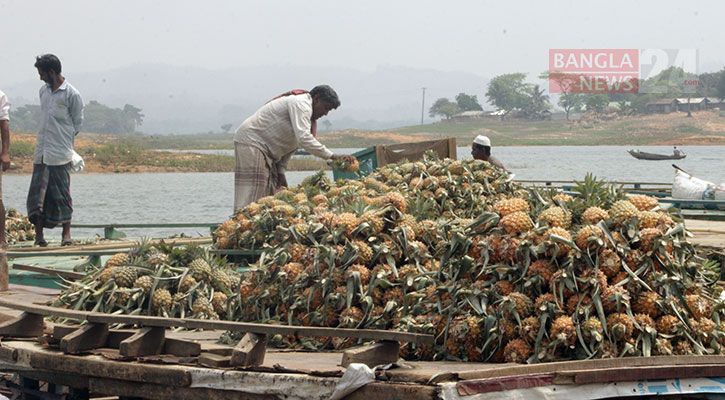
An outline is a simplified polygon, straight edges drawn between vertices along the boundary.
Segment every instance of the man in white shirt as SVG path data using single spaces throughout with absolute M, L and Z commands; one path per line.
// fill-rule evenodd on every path
M 354 162 L 354 157 L 349 155 L 335 155 L 316 139 L 316 123 L 318 119 L 325 116 L 331 110 L 339 107 L 340 101 L 335 91 L 327 85 L 319 85 L 310 91 L 296 90 L 286 93 L 268 102 L 242 123 L 235 133 L 235 188 L 234 211 L 263 197 L 273 194 L 281 188 L 287 186 L 286 171 L 288 163 L 293 153 L 301 147 L 313 155 L 326 160 L 330 159 L 345 158 L 350 162 Z
M 492 164 L 502 169 L 506 169 L 505 168 L 502 163 L 495 157 L 491 155 L 491 144 L 490 139 L 486 136 L 482 135 L 478 135 L 474 140 L 472 144 L 472 149 L 471 153 L 474 159 L 479 160 L 487 161 Z
M 42 229 L 63 225 L 61 246 L 71 245 L 70 227 L 73 208 L 70 192 L 70 172 L 74 141 L 83 119 L 84 104 L 79 92 L 61 75 L 61 62 L 55 55 L 47 54 L 36 58 L 36 65 L 41 80 L 47 83 L 40 88 L 41 121 L 36 142 L 33 172 L 27 202 L 29 220 L 35 225 L 36 235 L 35 244 L 42 247 L 47 246 Z
M 4 249 L 8 248 L 5 234 L 5 216 L 6 212 L 2 198 L 2 171 L 6 171 L 10 167 L 9 148 L 10 143 L 9 128 L 9 102 L 4 92 L 0 91 L 0 139 L 2 143 L 2 150 L 0 154 L 0 163 L 2 164 L 0 170 L 0 246 Z

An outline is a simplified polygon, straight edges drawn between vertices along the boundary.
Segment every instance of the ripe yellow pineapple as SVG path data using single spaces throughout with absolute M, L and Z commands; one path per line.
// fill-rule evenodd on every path
M 494 210 L 502 217 L 511 214 L 515 212 L 521 212 L 528 213 L 530 209 L 529 203 L 525 200 L 521 198 L 512 198 L 508 199 L 504 199 L 497 201 L 494 205 Z
M 565 203 L 574 199 L 569 195 L 565 193 L 558 193 L 552 197 L 552 200 Z
M 227 310 L 227 297 L 224 293 L 220 292 L 215 292 L 212 298 L 212 306 L 214 310 L 217 314 L 225 314 Z
M 629 196 L 628 201 L 634 205 L 638 210 L 643 211 L 648 211 L 658 206 L 659 204 L 658 200 L 654 197 L 641 194 L 637 194 Z
M 401 193 L 397 192 L 388 192 L 384 198 L 386 203 L 391 205 L 395 208 L 402 213 L 405 213 L 407 209 L 407 206 L 405 198 Z
M 145 275 L 140 277 L 134 282 L 133 287 L 136 288 L 141 288 L 145 294 L 146 294 L 150 293 L 153 283 L 153 277 L 149 275 Z
M 640 241 L 639 250 L 645 253 L 653 250 L 654 243 L 657 238 L 663 234 L 659 229 L 653 228 L 646 228 L 640 231 Z
M 620 286 L 609 286 L 601 292 L 601 302 L 605 312 L 611 313 L 620 310 L 625 310 L 629 306 L 630 298 L 629 292 L 624 288 Z
M 588 248 L 594 248 L 598 245 L 596 240 L 590 238 L 604 239 L 604 234 L 601 229 L 597 226 L 593 225 L 586 225 L 579 229 L 576 234 L 575 241 L 580 250 L 584 250 Z
M 639 211 L 637 214 L 638 223 L 638 227 L 641 231 L 646 228 L 656 228 L 658 224 L 659 219 L 662 214 L 658 212 L 648 211 Z
M 546 225 L 550 227 L 558 227 L 566 229 L 570 228 L 571 222 L 571 213 L 566 212 L 562 207 L 554 206 L 546 209 L 540 213 L 537 219 L 538 223 Z
M 603 220 L 607 220 L 609 217 L 609 212 L 599 207 L 593 206 L 588 208 L 583 212 L 582 217 L 582 222 L 591 225 L 595 225 L 599 222 Z
M 336 229 L 344 227 L 344 231 L 349 237 L 355 229 L 359 226 L 359 220 L 355 214 L 351 213 L 342 213 L 333 217 L 333 227 Z
M 543 237 L 545 241 L 549 242 L 547 249 L 547 255 L 552 257 L 555 253 L 559 257 L 568 255 L 572 250 L 571 246 L 565 243 L 559 242 L 553 242 L 551 236 L 555 235 L 567 240 L 571 241 L 572 239 L 571 235 L 566 229 L 559 227 L 552 227 L 545 232 Z
M 340 325 L 343 327 L 355 328 L 364 318 L 364 313 L 358 307 L 352 306 L 344 310 L 340 315 Z
M 503 228 L 506 233 L 511 234 L 518 234 L 523 232 L 527 232 L 533 229 L 533 223 L 531 219 L 527 213 L 518 211 L 507 215 L 500 219 L 499 226 Z
M 656 329 L 656 324 L 653 318 L 646 314 L 638 313 L 634 315 L 634 319 L 636 323 L 635 329 L 636 328 L 642 332 L 646 332 L 647 328 Z

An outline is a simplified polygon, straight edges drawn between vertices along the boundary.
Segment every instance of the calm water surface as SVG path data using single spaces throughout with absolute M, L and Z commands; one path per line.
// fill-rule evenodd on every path
M 228 218 L 232 211 L 233 195 L 233 173 L 215 173 L 73 174 L 71 188 L 74 204 L 73 222 L 78 224 L 143 223 L 216 223 Z M 518 179 L 533 180 L 581 180 L 587 172 L 593 172 L 598 178 L 610 180 L 672 183 L 674 175 L 672 163 L 700 178 L 717 183 L 725 182 L 725 146 L 696 146 L 682 148 L 688 157 L 681 160 L 648 161 L 635 159 L 626 152 L 627 146 L 531 146 L 494 148 L 493 152 Z M 25 201 L 30 180 L 30 175 L 3 175 L 3 201 L 7 207 L 13 207 L 26 214 Z M 207 236 L 209 232 L 206 228 L 170 229 L 124 229 L 132 237 L 148 236 L 159 237 L 180 233 L 192 236 Z M 97 234 L 102 235 L 102 229 L 74 229 L 74 237 L 92 237 Z M 293 186 L 313 172 L 288 172 L 288 182 Z M 641 146 L 639 150 L 656 153 L 671 153 L 671 146 Z M 458 151 L 459 159 L 470 158 L 470 148 L 460 147 Z M 47 231 L 51 240 L 60 238 L 60 228 Z M 340 153 L 351 153 L 360 149 L 334 149 Z M 234 151 L 212 150 L 220 154 L 230 154 Z

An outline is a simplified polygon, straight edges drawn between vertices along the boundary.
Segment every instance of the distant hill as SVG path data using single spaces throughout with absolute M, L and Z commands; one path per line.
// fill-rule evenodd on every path
M 335 88 L 341 99 L 343 106 L 329 114 L 332 129 L 383 129 L 420 123 L 422 87 L 427 87 L 425 121 L 432 122 L 426 110 L 439 97 L 452 98 L 460 92 L 476 95 L 482 101 L 488 79 L 474 74 L 390 66 L 382 66 L 371 72 L 339 67 L 314 67 L 268 66 L 215 70 L 154 64 L 123 67 L 107 71 L 88 73 L 76 73 L 68 70 L 66 76 L 73 85 L 80 90 L 86 102 L 93 100 L 112 107 L 122 107 L 127 103 L 141 108 L 145 116 L 141 131 L 150 134 L 219 132 L 221 125 L 229 123 L 235 128 L 262 104 L 274 96 L 294 88 L 311 89 L 315 84 L 326 83 Z M 37 94 L 42 81 L 31 80 L 3 88 L 14 106 L 38 103 Z

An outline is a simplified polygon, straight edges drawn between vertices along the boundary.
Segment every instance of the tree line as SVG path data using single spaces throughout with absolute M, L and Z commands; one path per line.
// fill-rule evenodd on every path
M 645 113 L 649 102 L 664 98 L 715 97 L 721 100 L 725 99 L 725 68 L 719 72 L 696 74 L 688 73 L 678 67 L 671 67 L 644 81 L 640 79 L 622 83 L 636 85 L 639 89 L 637 93 L 611 92 L 583 93 L 574 87 L 581 84 L 580 76 L 545 72 L 538 78 L 555 80 L 561 90 L 557 104 L 566 114 L 566 119 L 572 113 L 588 110 L 600 113 L 604 111 L 610 103 L 616 102 L 620 113 L 627 115 Z M 510 73 L 496 76 L 490 81 L 485 95 L 489 103 L 503 112 L 502 117 L 513 113 L 518 117 L 535 120 L 543 118 L 545 112 L 552 109 L 550 98 L 539 85 L 526 82 L 527 73 Z M 461 93 L 456 96 L 455 101 L 444 98 L 437 99 L 428 111 L 431 117 L 439 116 L 449 119 L 461 112 L 483 110 L 476 96 Z M 694 90 L 686 89 L 688 82 Z
M 142 125 L 144 116 L 141 109 L 127 103 L 123 108 L 112 108 L 102 104 L 92 99 L 84 108 L 84 118 L 82 129 L 85 132 L 104 133 L 122 135 L 127 135 L 137 133 L 137 128 Z M 40 105 L 25 105 L 11 110 L 10 115 L 11 124 L 13 131 L 27 132 L 38 131 L 42 117 Z

